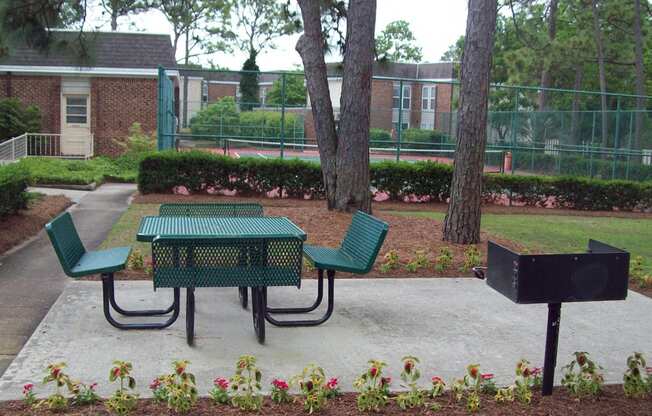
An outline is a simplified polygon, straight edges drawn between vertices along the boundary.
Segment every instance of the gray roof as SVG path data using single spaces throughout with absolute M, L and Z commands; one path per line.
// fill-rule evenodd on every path
M 34 49 L 23 43 L 15 43 L 10 45 L 8 54 L 0 58 L 0 65 L 35 66 L 42 66 L 122 68 L 136 68 L 141 69 L 156 68 L 160 65 L 167 67 L 173 67 L 177 64 L 169 35 L 140 33 L 108 32 L 85 32 L 85 40 L 84 44 L 88 52 L 88 58 L 82 59 L 79 52 L 81 47 L 78 38 L 79 33 L 71 31 L 53 31 L 51 46 L 46 52 Z
M 454 78 L 454 63 L 450 62 L 426 63 L 418 63 L 373 62 L 373 75 L 377 76 L 401 78 L 422 79 L 450 79 Z M 330 76 L 341 76 L 343 68 L 341 62 L 327 63 L 327 71 Z

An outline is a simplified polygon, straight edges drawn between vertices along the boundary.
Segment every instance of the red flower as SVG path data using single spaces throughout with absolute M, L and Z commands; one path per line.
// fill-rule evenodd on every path
M 307 391 L 312 391 L 313 387 L 314 387 L 313 382 L 309 380 L 305 383 L 305 387 Z
M 23 386 L 23 393 L 24 395 L 30 393 L 33 389 L 34 385 L 32 383 L 28 383 Z
M 117 378 L 121 376 L 121 369 L 119 367 L 115 367 L 113 370 L 113 376 Z
M 492 380 L 494 378 L 494 374 L 488 373 L 483 373 L 485 374 L 481 374 L 481 378 L 484 380 Z
M 583 366 L 586 362 L 586 358 L 584 354 L 578 354 L 577 359 L 577 363 L 581 366 Z
M 433 376 L 431 380 L 433 384 L 440 383 L 444 383 L 442 378 L 441 380 L 441 378 L 437 376 Z
M 371 376 L 372 377 L 376 377 L 377 373 L 378 373 L 378 369 L 375 367 L 371 367 L 369 371 L 369 373 Z
M 178 366 L 177 365 L 176 370 L 177 375 L 182 375 L 185 371 L 185 367 L 183 366 Z
M 405 372 L 409 374 L 411 371 L 413 367 L 413 362 L 410 360 L 409 360 L 405 362 L 404 367 Z
M 227 390 L 229 387 L 229 382 L 224 378 L 216 378 L 214 381 L 214 385 L 220 389 L 221 390 Z
M 528 367 L 524 367 L 522 373 L 524 377 L 529 377 L 531 375 L 531 371 Z
M 326 387 L 329 389 L 336 389 L 338 386 L 338 379 L 336 378 L 332 378 L 327 382 Z
M 61 369 L 57 367 L 54 367 L 51 371 L 51 375 L 55 378 L 57 378 L 59 375 L 61 371 Z
M 391 385 L 391 377 L 382 377 L 381 380 L 381 386 L 383 386 L 384 387 L 389 385 L 390 383 Z
M 95 390 L 97 388 L 98 384 L 99 383 L 92 383 L 89 387 L 90 390 Z
M 150 383 L 149 388 L 152 390 L 157 390 L 160 386 L 161 384 L 159 379 L 157 378 L 156 378 Z
M 272 385 L 278 389 L 281 390 L 288 390 L 289 388 L 289 386 L 286 381 L 279 379 L 275 379 L 272 381 Z
M 471 367 L 469 371 L 470 376 L 475 379 L 476 378 L 477 378 L 479 370 L 478 367 Z

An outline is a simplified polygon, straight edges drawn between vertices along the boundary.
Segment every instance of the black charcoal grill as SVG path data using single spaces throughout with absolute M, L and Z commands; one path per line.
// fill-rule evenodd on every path
M 516 303 L 528 304 L 537 303 L 548 303 L 548 320 L 544 366 L 542 394 L 549 396 L 552 392 L 557 352 L 561 306 L 562 302 L 576 302 L 622 300 L 626 299 L 628 285 L 630 253 L 595 240 L 589 240 L 587 253 L 569 254 L 520 254 L 492 242 L 488 242 L 487 268 L 478 267 L 473 269 L 477 278 L 485 279 L 490 286 Z

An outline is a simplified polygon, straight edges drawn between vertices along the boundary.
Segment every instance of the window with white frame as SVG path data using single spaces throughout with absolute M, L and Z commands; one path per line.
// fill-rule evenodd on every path
M 266 102 L 267 88 L 265 87 L 261 87 L 260 90 L 260 105 L 264 107 Z
M 403 101 L 401 109 L 411 109 L 411 85 L 403 85 L 403 98 L 402 96 Z M 399 104 L 401 100 L 400 91 L 400 84 L 396 82 L 393 86 L 393 92 L 392 109 L 399 109 Z
M 208 102 L 208 88 L 209 86 L 207 81 L 206 80 L 202 80 L 201 90 L 202 94 L 201 96 L 202 106 L 203 108 Z
M 436 90 L 436 86 L 422 86 L 422 111 L 435 111 Z
M 68 96 L 66 99 L 66 123 L 71 124 L 87 124 L 87 110 L 88 100 L 87 96 L 79 97 Z

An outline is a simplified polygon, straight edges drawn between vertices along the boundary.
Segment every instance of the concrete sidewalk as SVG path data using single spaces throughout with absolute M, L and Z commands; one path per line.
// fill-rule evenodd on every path
M 0 258 L 0 375 L 6 369 L 61 293 L 68 278 L 63 273 L 46 234 L 42 232 L 25 245 L 12 250 Z M 92 249 L 98 246 L 104 239 L 113 225 L 128 206 L 128 199 L 136 189 L 135 185 L 115 184 L 108 184 L 102 186 L 93 192 L 65 190 L 55 190 L 51 188 L 29 189 L 50 194 L 65 194 L 78 204 L 72 206 L 70 210 L 81 237 L 87 248 Z
M 0 380 L 0 400 L 18 398 L 23 383 L 41 380 L 44 366 L 51 362 L 66 361 L 70 374 L 86 382 L 99 382 L 99 392 L 106 397 L 113 390 L 106 377 L 113 359 L 132 360 L 139 393 L 148 396 L 147 384 L 157 375 L 170 371 L 170 362 L 175 359 L 188 359 L 197 378 L 201 394 L 205 396 L 214 377 L 232 375 L 237 356 L 247 353 L 256 354 L 262 369 L 265 389 L 273 377 L 289 377 L 300 372 L 305 365 L 314 362 L 324 367 L 330 375 L 340 377 L 343 390 L 351 390 L 353 380 L 371 358 L 386 360 L 397 389 L 401 357 L 410 354 L 421 358 L 424 385 L 433 374 L 448 380 L 463 375 L 467 363 L 480 363 L 482 371 L 495 373 L 499 384 L 512 383 L 515 361 L 525 357 L 538 367 L 543 363 L 547 305 L 517 305 L 476 279 L 345 279 L 336 281 L 336 308 L 332 319 L 322 326 L 309 328 L 278 328 L 267 324 L 267 344 L 259 346 L 254 335 L 250 310 L 244 311 L 239 306 L 235 289 L 197 289 L 196 347 L 186 345 L 184 313 L 170 329 L 154 331 L 121 331 L 113 328 L 104 319 L 101 306 L 101 286 L 99 282 L 69 282 L 64 292 L 25 347 Z M 652 357 L 652 300 L 631 291 L 626 301 L 563 305 L 556 381 L 575 350 L 586 350 L 604 368 L 607 383 L 621 383 L 627 356 L 636 350 Z M 169 290 L 152 291 L 152 282 L 120 282 L 117 289 L 117 300 L 125 307 L 163 306 L 172 297 Z M 307 304 L 314 294 L 315 281 L 304 281 L 301 291 L 291 288 L 270 289 L 270 306 L 278 306 L 278 299 L 291 299 L 293 304 Z

